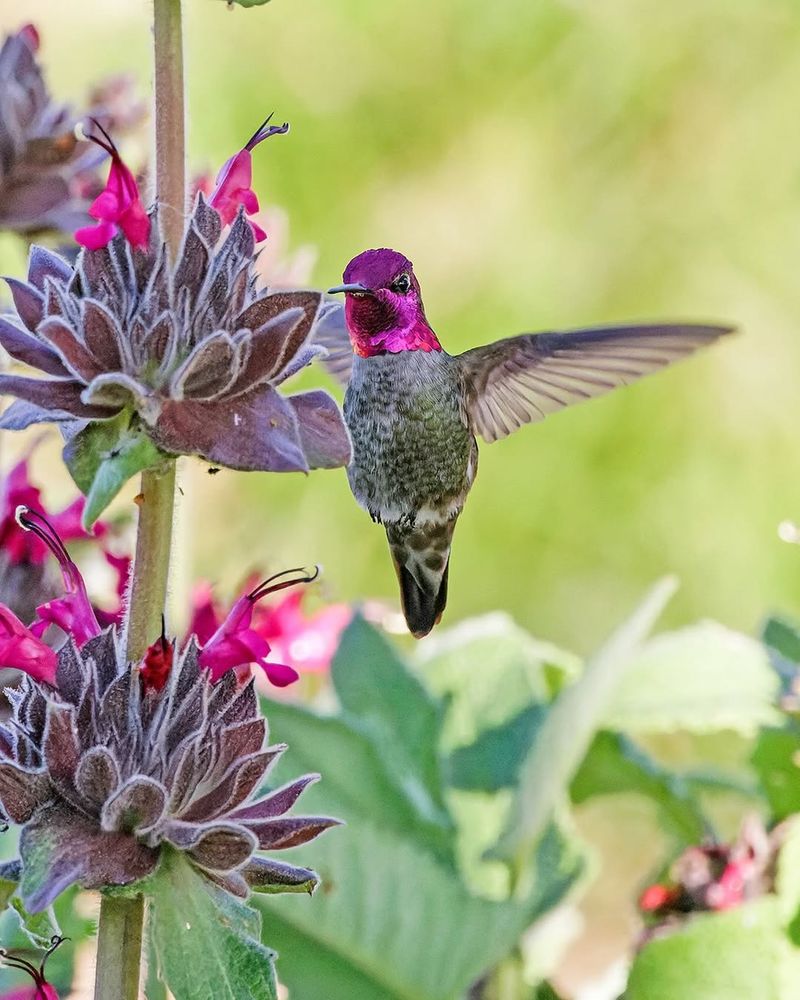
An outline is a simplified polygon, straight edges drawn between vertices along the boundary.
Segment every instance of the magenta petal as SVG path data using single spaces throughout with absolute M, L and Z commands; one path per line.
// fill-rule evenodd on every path
M 24 626 L 8 608 L 0 604 L 0 666 L 20 670 L 37 680 L 55 685 L 57 661 L 56 654 L 36 637 L 32 631 Z
M 96 226 L 89 226 L 81 228 L 75 231 L 74 236 L 75 240 L 82 246 L 89 250 L 97 250 L 103 248 L 111 241 L 118 231 L 118 227 L 113 222 L 101 222 Z
M 253 231 L 254 238 L 256 243 L 260 243 L 267 239 L 267 233 L 256 223 L 250 218 L 249 223 Z
M 244 188 L 239 193 L 239 200 L 248 215 L 253 214 L 259 211 L 259 201 L 254 191 L 250 188 Z
M 92 638 L 100 634 L 101 630 L 92 607 L 84 590 L 67 593 L 64 597 L 52 600 L 37 607 L 37 625 L 44 622 L 56 625 L 72 636 L 79 647 Z
M 274 686 L 281 688 L 285 687 L 295 682 L 299 679 L 299 675 L 294 669 L 287 665 L 259 660 L 259 664 L 265 672 L 268 679 Z

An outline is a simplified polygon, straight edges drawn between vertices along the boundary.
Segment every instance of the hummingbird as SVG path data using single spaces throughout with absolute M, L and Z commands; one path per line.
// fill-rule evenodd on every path
M 384 248 L 364 251 L 348 263 L 341 283 L 328 293 L 345 293 L 344 325 L 333 314 L 316 339 L 329 352 L 325 365 L 346 384 L 343 412 L 352 440 L 352 460 L 346 472 L 355 500 L 384 528 L 400 587 L 402 608 L 410 632 L 417 638 L 425 637 L 440 620 L 446 607 L 452 535 L 478 471 L 478 437 L 488 444 L 561 408 L 607 392 L 665 366 L 732 331 L 731 326 L 664 322 L 628 324 L 513 336 L 451 356 L 443 347 L 426 317 L 420 285 L 410 260 L 395 250 Z

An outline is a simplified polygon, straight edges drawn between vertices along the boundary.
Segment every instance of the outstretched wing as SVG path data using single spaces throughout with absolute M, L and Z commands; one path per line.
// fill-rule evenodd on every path
M 326 355 L 322 358 L 322 362 L 327 371 L 345 386 L 349 381 L 353 363 L 353 351 L 346 324 L 344 307 L 339 301 L 327 300 L 323 305 L 311 339 L 311 346 L 318 345 L 325 349 Z
M 470 350 L 458 356 L 465 381 L 467 411 L 474 430 L 489 443 L 504 437 L 524 424 L 540 420 L 554 411 L 589 398 L 600 395 L 678 360 L 734 329 L 727 326 L 665 323 L 590 328 L 561 333 L 524 334 Z

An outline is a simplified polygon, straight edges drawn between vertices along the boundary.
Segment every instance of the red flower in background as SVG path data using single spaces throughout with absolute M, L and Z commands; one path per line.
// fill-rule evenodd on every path
M 31 481 L 29 473 L 29 458 L 26 456 L 12 468 L 3 481 L 0 496 L 0 548 L 12 564 L 28 563 L 41 565 L 48 557 L 49 547 L 38 535 L 23 528 L 17 521 L 16 514 L 20 506 L 42 509 L 41 491 Z M 54 530 L 64 542 L 87 539 L 93 536 L 84 530 L 81 523 L 85 502 L 84 497 L 79 497 L 61 512 L 48 516 Z M 93 532 L 94 537 L 100 537 L 106 533 L 106 527 L 98 523 Z

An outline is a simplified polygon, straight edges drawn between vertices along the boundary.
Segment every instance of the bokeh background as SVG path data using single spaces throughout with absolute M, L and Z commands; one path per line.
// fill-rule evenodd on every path
M 429 317 L 451 352 L 517 332 L 658 316 L 734 320 L 742 332 L 699 358 L 620 393 L 556 416 L 482 451 L 480 474 L 456 535 L 448 622 L 492 608 L 506 608 L 532 632 L 582 652 L 593 647 L 654 577 L 677 572 L 683 587 L 671 608 L 672 624 L 709 616 L 750 631 L 769 608 L 796 609 L 800 595 L 798 552 L 777 540 L 777 523 L 800 512 L 797 417 L 800 226 L 800 143 L 796 96 L 800 91 L 800 7 L 792 0 L 708 0 L 663 4 L 638 0 L 440 0 L 407 0 L 401 5 L 353 0 L 277 0 L 260 10 L 229 9 L 217 0 L 187 2 L 190 155 L 193 169 L 214 172 L 271 110 L 293 124 L 290 137 L 271 140 L 255 154 L 256 186 L 264 205 L 282 205 L 290 219 L 290 247 L 316 246 L 315 283 L 332 285 L 354 253 L 387 244 L 411 256 L 423 285 Z M 208 475 L 198 462 L 184 477 L 185 533 L 192 537 L 195 571 L 232 587 L 251 567 L 323 563 L 330 597 L 349 600 L 378 595 L 395 601 L 395 582 L 382 531 L 352 502 L 343 471 L 304 476 Z M 150 65 L 149 19 L 142 0 L 39 0 L 31 6 L 0 0 L 0 29 L 36 19 L 52 91 L 79 104 L 89 85 L 110 72 L 130 71 L 148 92 Z M 11 238 L 0 244 L 0 270 L 19 271 L 19 250 Z M 36 460 L 54 495 L 70 493 L 47 458 Z M 134 163 L 145 155 L 147 136 L 126 149 Z M 328 384 L 320 371 L 303 380 Z

